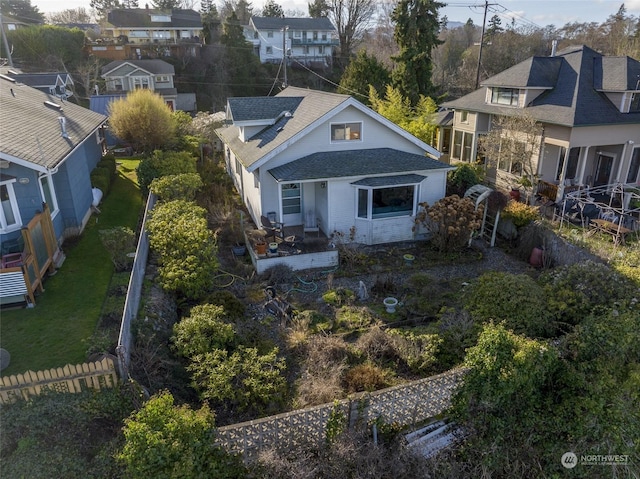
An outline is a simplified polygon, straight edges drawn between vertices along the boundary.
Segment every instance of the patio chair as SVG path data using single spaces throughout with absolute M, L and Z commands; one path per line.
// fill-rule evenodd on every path
M 273 241 L 276 242 L 276 236 L 279 236 L 284 241 L 284 224 L 280 222 L 271 222 L 266 216 L 262 215 L 261 218 L 261 226 L 266 231 L 266 237 L 273 236 Z

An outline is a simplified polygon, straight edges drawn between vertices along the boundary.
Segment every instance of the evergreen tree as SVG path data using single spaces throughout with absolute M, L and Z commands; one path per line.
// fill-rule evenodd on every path
M 369 97 L 369 86 L 373 87 L 378 92 L 385 91 L 386 87 L 391 82 L 391 74 L 387 67 L 383 64 L 373 55 L 368 55 L 365 49 L 361 49 L 345 70 L 340 80 L 340 85 L 338 92 L 352 95 L 359 94 L 359 100 L 366 104 L 370 104 Z
M 504 28 L 502 28 L 501 23 L 502 23 L 500 17 L 496 14 L 489 19 L 488 26 L 486 30 L 486 36 L 491 37 L 495 35 L 504 31 Z
M 122 8 L 122 5 L 119 0 L 90 0 L 90 7 L 96 12 L 96 16 L 100 19 L 106 19 L 109 10 Z
M 37 6 L 32 6 L 30 0 L 0 0 L 0 12 L 4 15 L 8 16 L 25 23 L 44 23 L 45 17 L 39 10 Z
M 281 18 L 285 17 L 283 8 L 273 0 L 267 0 L 262 10 L 262 17 L 272 17 Z
M 152 4 L 154 8 L 162 10 L 169 10 L 181 8 L 181 0 L 152 0 Z
M 318 18 L 327 17 L 329 13 L 330 8 L 326 1 L 327 0 L 312 0 L 314 1 L 308 4 L 308 13 L 311 18 Z
M 211 44 L 216 36 L 217 29 L 220 25 L 220 21 L 216 5 L 212 0 L 202 0 L 201 5 L 200 12 L 203 25 L 203 33 L 206 44 Z
M 400 49 L 399 54 L 393 58 L 398 63 L 392 75 L 394 85 L 399 89 L 403 96 L 408 97 L 413 105 L 417 104 L 420 95 L 428 96 L 432 93 L 433 87 L 431 78 L 432 70 L 432 49 L 442 43 L 438 38 L 439 27 L 438 10 L 445 4 L 432 0 L 400 0 L 392 15 L 392 19 L 396 24 L 394 37 Z
M 251 3 L 246 0 L 239 0 L 234 10 L 236 14 L 237 18 L 241 25 L 247 25 L 250 19 L 253 14 L 253 7 Z

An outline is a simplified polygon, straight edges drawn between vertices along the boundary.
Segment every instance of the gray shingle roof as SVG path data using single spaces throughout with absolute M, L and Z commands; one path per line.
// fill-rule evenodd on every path
M 119 9 L 111 10 L 108 14 L 108 22 L 115 27 L 128 28 L 165 28 L 169 27 L 174 28 L 202 28 L 202 21 L 199 13 L 190 9 L 174 9 L 170 10 L 150 9 Z M 171 14 L 171 22 L 152 22 L 150 14 Z
M 175 70 L 174 66 L 167 62 L 157 59 L 146 59 L 144 60 L 118 60 L 110 62 L 101 69 L 101 74 L 104 75 L 112 71 L 125 64 L 130 64 L 136 67 L 144 70 L 152 74 L 164 74 L 171 75 L 175 74 Z
M 106 121 L 107 117 L 75 104 L 63 101 L 58 98 L 31 87 L 15 83 L 0 77 L 0 154 L 6 159 L 8 155 L 48 168 L 53 168 L 65 159 L 77 145 L 81 143 Z M 60 116 L 66 119 L 65 128 L 70 138 L 66 139 L 61 136 Z M 61 106 L 62 110 L 44 103 L 48 101 Z
M 520 87 L 553 88 L 556 84 L 562 63 L 562 59 L 558 57 L 532 57 L 482 82 L 482 86 L 515 87 Z
M 274 98 L 285 99 L 293 103 L 298 102 L 297 107 L 288 109 L 293 113 L 291 117 L 283 116 L 274 124 L 264 129 L 245 142 L 240 141 L 238 127 L 232 126 L 215 130 L 223 142 L 229 147 L 244 166 L 248 168 L 275 149 L 289 141 L 296 135 L 320 118 L 343 103 L 350 100 L 349 96 L 293 87 L 288 87 Z M 250 97 L 246 99 L 258 111 L 262 109 L 260 105 L 264 102 L 270 104 L 272 97 Z
M 56 86 L 59 79 L 66 84 L 68 83 L 73 84 L 72 76 L 66 72 L 53 72 L 51 73 L 22 73 L 8 74 L 13 78 L 15 78 L 17 82 L 23 83 L 29 86 L 35 87 Z
M 304 30 L 308 31 L 319 30 L 326 31 L 335 30 L 335 28 L 331 21 L 326 17 L 318 18 L 304 18 L 292 17 L 288 18 L 266 17 L 259 17 L 253 16 L 250 20 L 257 30 L 279 30 L 286 26 L 287 26 L 292 30 Z
M 423 155 L 405 152 L 389 148 L 379 148 L 377 149 L 355 150 L 315 153 L 270 170 L 269 173 L 278 181 L 301 181 L 331 178 L 365 176 L 372 175 L 385 175 L 397 173 L 450 168 L 447 164 Z
M 236 122 L 255 120 L 273 120 L 286 111 L 294 112 L 302 100 L 302 97 L 284 97 L 276 96 L 274 97 L 236 97 L 228 99 L 229 115 L 232 120 Z
M 640 90 L 639 86 L 640 78 L 640 62 L 634 60 L 628 57 L 603 57 L 595 59 L 594 72 L 594 86 L 597 90 L 612 91 L 617 91 Z
M 503 115 L 523 110 L 485 103 L 486 86 L 504 86 L 519 87 L 544 86 L 543 80 L 539 79 L 542 73 L 538 72 L 538 65 L 549 65 L 558 66 L 557 78 L 550 90 L 537 97 L 525 110 L 541 122 L 568 126 L 580 126 L 610 124 L 633 124 L 640 123 L 640 113 L 621 113 L 602 92 L 597 91 L 598 83 L 612 86 L 618 84 L 618 80 L 611 80 L 618 75 L 621 75 L 620 85 L 626 82 L 628 87 L 634 73 L 640 69 L 640 62 L 627 58 L 626 74 L 621 74 L 623 69 L 620 62 L 602 62 L 603 56 L 584 45 L 566 49 L 558 53 L 556 57 L 542 58 L 540 62 L 529 59 L 483 82 L 483 87 L 459 99 L 444 103 L 445 107 L 464 110 Z M 598 81 L 599 75 L 597 65 L 603 64 L 602 77 L 608 79 Z M 539 78 L 534 84 L 527 83 L 531 77 Z M 527 67 L 532 74 L 526 75 Z

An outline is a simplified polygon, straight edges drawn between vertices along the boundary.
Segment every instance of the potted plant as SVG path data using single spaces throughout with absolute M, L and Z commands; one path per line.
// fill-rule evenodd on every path
M 243 220 L 243 216 L 242 212 L 239 212 L 239 217 L 232 220 L 230 225 L 232 242 L 232 251 L 235 256 L 242 256 L 246 254 L 246 247 L 244 233 Z

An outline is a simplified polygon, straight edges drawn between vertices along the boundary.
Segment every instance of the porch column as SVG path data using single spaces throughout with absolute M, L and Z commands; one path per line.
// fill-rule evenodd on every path
M 563 160 L 563 165 L 559 180 L 557 191 L 556 202 L 560 202 L 564 196 L 565 180 L 570 148 L 565 148 L 565 154 Z
M 581 157 L 579 161 L 579 167 L 580 165 L 578 177 L 580 184 L 584 184 L 584 175 L 590 146 L 585 146 L 587 147 L 583 147 L 583 153 L 584 153 Z
M 622 176 L 621 178 L 623 166 L 627 160 L 627 155 L 628 147 L 633 145 L 635 143 L 631 140 L 627 140 L 624 144 L 622 153 L 616 176 L 616 182 L 622 182 Z

